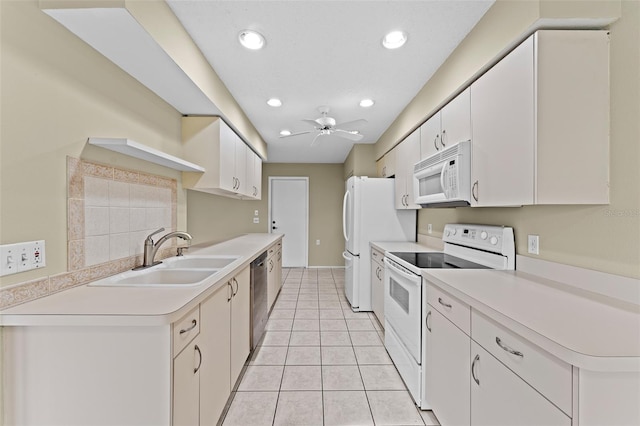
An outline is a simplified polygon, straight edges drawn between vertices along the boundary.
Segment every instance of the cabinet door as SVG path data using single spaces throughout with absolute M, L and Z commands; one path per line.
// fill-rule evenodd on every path
M 424 159 L 440 151 L 442 147 L 440 138 L 441 122 L 440 124 L 441 119 L 440 112 L 438 112 L 423 124 L 420 129 L 420 143 L 421 159 Z
M 471 140 L 471 121 L 470 88 L 469 87 L 441 109 L 441 134 L 440 141 L 443 147 L 448 147 L 462 141 Z
M 534 55 L 533 38 L 530 37 L 471 85 L 472 149 L 472 206 L 513 206 L 533 203 L 534 185 Z
M 275 265 L 276 271 L 277 284 L 278 292 L 282 287 L 283 283 L 282 276 L 282 253 L 281 244 L 279 244 L 279 248 L 276 257 Z
M 471 338 L 464 333 L 435 309 L 428 304 L 427 328 L 426 333 L 427 338 L 426 365 L 427 370 L 425 392 L 425 398 L 440 421 L 444 425 L 469 425 L 471 405 L 470 400 L 470 352 Z
M 471 421 L 474 426 L 520 426 L 571 425 L 571 419 L 563 413 L 540 394 L 476 343 L 472 341 L 472 352 L 471 407 Z
M 230 386 L 234 386 L 245 363 L 249 355 L 251 346 L 250 337 L 250 269 L 247 267 L 233 278 L 234 295 L 231 301 L 231 350 L 230 354 L 231 358 L 231 367 Z
M 199 367 L 201 366 L 202 360 L 199 338 L 197 337 L 174 359 L 173 374 L 173 426 L 197 426 L 199 422 L 200 393 L 199 386 L 200 380 Z
M 261 200 L 262 175 L 262 160 L 257 154 L 253 153 L 254 158 L 253 169 L 253 198 L 257 200 Z
M 201 304 L 201 331 L 199 337 L 203 361 L 200 371 L 200 425 L 216 425 L 231 392 L 230 377 L 230 350 L 223 350 L 230 345 L 230 323 L 231 305 L 229 301 L 230 290 L 229 286 L 223 286 Z
M 372 258 L 371 263 L 371 287 L 372 309 L 380 324 L 384 325 L 384 296 L 383 277 L 384 269 L 379 263 Z
M 414 204 L 414 196 L 413 187 L 414 181 L 413 168 L 414 164 L 420 160 L 420 129 L 417 129 L 397 146 L 395 178 L 395 201 L 396 209 L 417 209 L 421 206 Z
M 235 167 L 236 187 L 235 192 L 242 195 L 250 195 L 247 180 L 247 151 L 250 151 L 246 144 L 235 134 Z
M 235 191 L 236 183 L 235 177 L 236 149 L 236 144 L 237 136 L 225 123 L 220 120 L 220 145 L 219 162 L 220 180 L 219 184 L 221 189 L 233 192 Z
M 275 260 L 276 256 L 273 255 L 267 258 L 267 292 L 268 310 L 270 311 L 275 300 L 279 289 L 277 281 Z

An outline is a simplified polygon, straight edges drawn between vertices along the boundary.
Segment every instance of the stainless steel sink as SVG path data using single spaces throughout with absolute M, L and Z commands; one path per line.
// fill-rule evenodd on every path
M 162 265 L 170 269 L 220 269 L 225 267 L 239 258 L 238 256 L 225 256 L 190 255 L 186 256 L 174 257 L 163 260 Z

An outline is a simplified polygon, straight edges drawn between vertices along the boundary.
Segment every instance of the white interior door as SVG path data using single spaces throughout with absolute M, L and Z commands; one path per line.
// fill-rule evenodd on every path
M 308 177 L 269 177 L 269 225 L 270 233 L 280 233 L 284 234 L 282 245 L 282 267 L 308 267 Z

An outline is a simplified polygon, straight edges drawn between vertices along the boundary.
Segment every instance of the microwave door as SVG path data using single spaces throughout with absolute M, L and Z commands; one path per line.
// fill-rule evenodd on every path
M 427 203 L 431 203 L 443 201 L 447 200 L 445 193 L 446 172 L 448 163 L 444 162 L 432 166 L 427 169 L 417 172 L 415 177 L 418 181 L 416 192 L 416 202 L 420 204 Z

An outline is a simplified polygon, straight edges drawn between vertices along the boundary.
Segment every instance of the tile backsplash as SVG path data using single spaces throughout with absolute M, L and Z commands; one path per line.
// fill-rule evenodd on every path
M 60 291 L 122 272 L 142 263 L 143 244 L 146 236 L 163 226 L 164 233 L 175 231 L 177 226 L 177 180 L 89 162 L 67 156 L 67 265 L 67 272 L 13 285 L 0 289 L 0 309 L 4 309 Z M 167 242 L 156 255 L 156 260 L 175 255 L 177 242 L 173 239 Z
M 159 228 L 172 229 L 171 206 L 171 188 L 156 187 L 91 177 L 84 177 L 84 209 L 85 219 L 84 223 L 85 267 L 142 253 L 144 237 Z
M 68 232 L 69 250 L 68 263 L 70 271 L 118 260 L 142 254 L 144 239 L 151 233 L 160 228 L 165 228 L 166 232 L 176 230 L 176 180 L 90 163 L 78 159 L 68 158 L 69 206 L 73 205 L 74 214 L 69 214 Z

